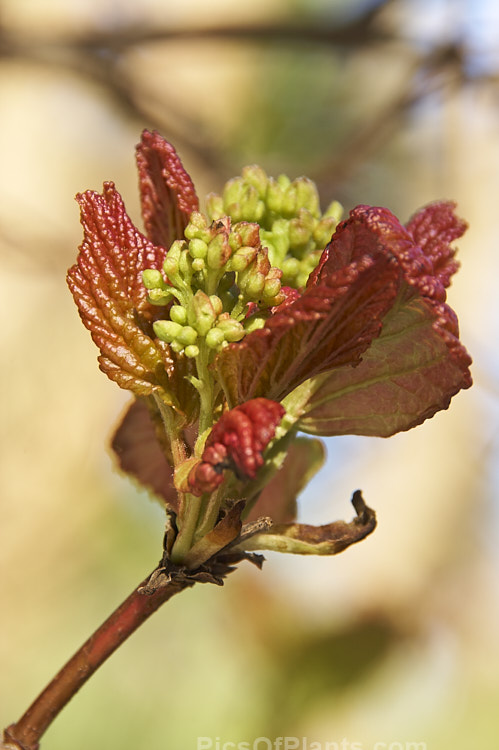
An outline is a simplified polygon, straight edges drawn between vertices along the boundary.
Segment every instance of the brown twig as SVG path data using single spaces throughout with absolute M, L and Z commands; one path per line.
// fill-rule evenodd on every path
M 159 568 L 143 581 L 78 650 L 45 688 L 18 721 L 5 729 L 0 750 L 39 750 L 39 740 L 52 722 L 68 702 L 109 656 L 164 603 L 176 594 L 194 585 L 197 581 L 222 584 L 225 576 L 234 569 L 228 562 L 238 561 L 234 559 L 226 562 L 214 561 L 212 565 L 201 570 L 191 572 L 174 569 Z

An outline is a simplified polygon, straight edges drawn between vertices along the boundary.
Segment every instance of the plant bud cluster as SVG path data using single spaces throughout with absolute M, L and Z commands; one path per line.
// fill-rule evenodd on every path
M 186 240 L 177 240 L 171 245 L 163 265 L 163 272 L 151 269 L 144 271 L 143 280 L 148 292 L 148 299 L 153 305 L 168 306 L 169 319 L 155 321 L 153 327 L 158 338 L 167 342 L 176 353 L 183 353 L 190 358 L 199 357 L 201 345 L 217 351 L 228 344 L 241 340 L 247 332 L 263 325 L 267 309 L 278 305 L 285 299 L 281 286 L 282 270 L 271 266 L 267 250 L 261 244 L 258 225 L 246 222 L 231 224 L 230 218 L 226 217 L 210 222 L 202 213 L 194 212 L 185 231 Z
M 292 181 L 287 176 L 281 175 L 276 179 L 267 176 L 264 170 L 255 165 L 243 168 L 241 175 L 227 182 L 221 195 L 210 194 L 207 199 L 207 210 L 209 218 L 216 220 L 228 216 L 235 222 L 256 222 L 260 228 L 261 244 L 268 249 L 268 255 L 271 265 L 282 270 L 282 284 L 298 289 L 304 287 L 310 274 L 318 264 L 323 249 L 330 240 L 342 213 L 342 207 L 337 201 L 331 203 L 325 213 L 321 214 L 318 191 L 314 182 L 303 176 Z

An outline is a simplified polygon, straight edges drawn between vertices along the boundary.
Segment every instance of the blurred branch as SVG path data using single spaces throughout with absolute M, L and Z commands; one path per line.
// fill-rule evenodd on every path
M 192 153 L 202 166 L 215 175 L 228 174 L 234 170 L 226 151 L 213 141 L 204 129 L 202 121 L 182 111 L 179 102 L 166 102 L 150 92 L 143 92 L 127 68 L 127 56 L 138 48 L 163 43 L 199 40 L 276 44 L 294 48 L 299 45 L 308 50 L 320 46 L 352 55 L 370 46 L 387 47 L 401 41 L 412 54 L 413 61 L 407 72 L 405 83 L 380 110 L 367 114 L 348 140 L 338 148 L 333 158 L 325 163 L 319 174 L 310 175 L 331 194 L 367 159 L 391 137 L 412 107 L 434 93 L 462 83 L 467 79 L 465 51 L 457 41 L 418 54 L 403 36 L 384 28 L 379 22 L 380 17 L 392 0 L 378 0 L 360 14 L 347 21 L 320 23 L 292 23 L 249 25 L 198 26 L 170 29 L 139 26 L 118 28 L 111 31 L 90 30 L 62 36 L 43 37 L 15 35 L 0 29 L 0 57 L 26 61 L 74 74 L 102 88 L 126 117 L 137 122 L 140 128 L 144 126 L 167 133 L 170 140 Z
M 141 128 L 146 121 L 149 127 L 168 133 L 170 139 L 190 150 L 205 167 L 216 173 L 230 170 L 224 153 L 211 142 L 205 134 L 200 137 L 200 123 L 196 122 L 180 111 L 178 103 L 165 107 L 163 102 L 154 108 L 145 104 L 125 69 L 126 56 L 138 47 L 181 40 L 188 41 L 202 40 L 257 43 L 265 42 L 274 45 L 315 47 L 320 45 L 335 49 L 354 51 L 367 46 L 389 42 L 395 39 L 394 34 L 380 28 L 377 23 L 380 14 L 394 0 L 377 0 L 359 14 L 353 16 L 350 20 L 324 23 L 303 23 L 303 18 L 294 23 L 244 25 L 202 26 L 171 29 L 137 26 L 114 29 L 110 32 L 97 30 L 69 34 L 64 37 L 59 34 L 51 36 L 17 35 L 0 28 L 0 58 L 21 60 L 74 73 L 105 89 L 120 108 L 125 116 L 139 121 Z M 154 105 L 149 94 L 148 103 Z M 156 111 L 162 111 L 166 115 L 158 115 Z
M 361 125 L 333 158 L 324 164 L 319 175 L 314 175 L 320 191 L 322 185 L 332 195 L 337 194 L 340 185 L 345 182 L 358 167 L 364 162 L 394 134 L 409 111 L 416 105 L 438 92 L 454 88 L 464 83 L 466 79 L 464 68 L 464 54 L 460 45 L 452 43 L 432 50 L 419 58 L 410 66 L 405 78 L 405 82 L 379 112 L 374 113 L 369 120 Z

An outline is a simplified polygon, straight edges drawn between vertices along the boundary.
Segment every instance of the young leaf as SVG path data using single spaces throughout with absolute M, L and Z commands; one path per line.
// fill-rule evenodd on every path
M 442 336 L 435 310 L 421 298 L 410 295 L 409 299 L 403 300 L 386 316 L 380 337 L 374 341 L 357 368 L 343 367 L 321 376 L 317 380 L 318 385 L 299 424 L 301 430 L 318 436 L 354 434 L 384 437 L 412 428 L 442 409 L 447 408 L 452 397 L 462 388 L 467 388 L 471 383 L 467 366 L 470 360 L 462 348 L 457 348 L 457 342 L 447 330 L 447 336 Z
M 309 284 L 302 295 L 281 310 L 278 306 L 261 329 L 251 332 L 240 342 L 229 345 L 216 356 L 215 365 L 231 404 L 263 395 L 274 400 L 280 400 L 307 379 L 327 370 L 346 364 L 356 364 L 364 351 L 381 330 L 381 319 L 394 301 L 398 272 L 388 258 L 363 256 L 334 269 L 327 263 L 323 264 L 318 282 Z
M 255 479 L 258 470 L 263 464 L 263 452 L 274 436 L 276 428 L 285 412 L 279 403 L 263 398 L 257 398 L 240 405 L 224 413 L 214 426 L 206 442 L 201 461 L 192 470 L 188 478 L 189 489 L 192 494 L 198 495 L 215 490 L 224 480 L 223 473 L 224 469 L 232 469 L 240 479 Z
M 125 210 L 123 202 L 113 183 L 107 182 L 101 195 L 91 190 L 77 196 L 80 206 L 84 237 L 76 263 L 69 270 L 67 280 L 83 322 L 101 353 L 99 359 L 100 369 L 121 386 L 142 397 L 157 392 L 166 403 L 178 407 L 177 399 L 169 383 L 169 378 L 173 373 L 173 362 L 168 345 L 153 339 L 146 317 L 149 307 L 141 275 L 146 267 L 161 267 L 163 252 L 152 245 L 133 225 Z
M 139 174 L 139 183 L 141 195 L 142 213 L 147 234 L 153 243 L 168 249 L 174 240 L 183 238 L 191 213 L 199 209 L 199 202 L 192 181 L 183 166 L 173 146 L 155 132 L 144 130 L 142 134 L 141 143 L 137 146 L 136 155 Z

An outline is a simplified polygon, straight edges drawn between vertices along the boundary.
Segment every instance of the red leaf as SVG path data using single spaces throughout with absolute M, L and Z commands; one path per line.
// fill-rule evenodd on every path
M 274 436 L 276 428 L 284 413 L 284 409 L 279 403 L 263 398 L 256 398 L 225 413 L 214 426 L 206 442 L 200 465 L 196 465 L 189 476 L 189 485 L 193 494 L 201 495 L 205 492 L 211 492 L 223 482 L 223 469 L 232 469 L 240 479 L 255 479 L 258 470 L 263 464 L 263 451 Z
M 90 332 L 101 353 L 99 360 L 101 369 L 122 387 L 131 390 L 137 395 L 148 395 L 156 391 L 161 392 L 164 399 L 171 404 L 177 404 L 176 396 L 170 391 L 168 379 L 173 369 L 173 363 L 168 346 L 153 340 L 148 331 L 148 325 L 145 315 L 150 311 L 140 273 L 146 268 L 160 268 L 162 251 L 151 244 L 133 225 L 125 210 L 123 202 L 113 183 L 104 183 L 103 195 L 90 190 L 76 197 L 80 205 L 84 237 L 76 263 L 69 270 L 67 280 L 83 322 Z
M 361 355 L 380 331 L 382 318 L 392 305 L 397 292 L 399 270 L 391 257 L 380 252 L 375 242 L 362 225 L 350 227 L 345 231 L 340 245 L 325 250 L 320 266 L 310 280 L 304 293 L 297 299 L 277 308 L 267 320 L 264 327 L 249 334 L 239 343 L 232 344 L 222 350 L 214 362 L 231 404 L 262 395 L 279 401 L 304 381 L 327 370 L 347 364 L 354 365 L 359 362 Z
M 416 213 L 406 225 L 415 242 L 422 248 L 424 255 L 432 262 L 432 275 L 437 277 L 444 287 L 449 286 L 451 277 L 459 267 L 459 263 L 454 258 L 456 250 L 451 247 L 450 243 L 462 236 L 468 225 L 454 213 L 455 203 L 451 202 L 437 202 L 428 205 Z
M 413 427 L 448 406 L 451 399 L 460 389 L 469 387 L 471 380 L 466 365 L 470 360 L 462 355 L 463 363 L 454 358 L 443 336 L 436 330 L 434 310 L 420 298 L 414 298 L 409 302 L 398 306 L 386 316 L 381 336 L 372 343 L 358 368 L 344 367 L 321 376 L 319 388 L 315 391 L 299 424 L 301 430 L 312 434 L 326 436 L 346 434 L 355 434 L 385 437 Z
M 139 175 L 143 219 L 148 237 L 156 244 L 168 249 L 174 240 L 183 238 L 191 213 L 200 207 L 193 184 L 182 164 L 174 148 L 156 132 L 144 131 L 136 152 Z
M 361 222 L 377 237 L 386 243 L 387 252 L 393 253 L 402 271 L 400 290 L 396 303 L 384 319 L 380 337 L 372 342 L 356 369 L 345 367 L 333 371 L 321 378 L 300 425 L 304 431 L 322 435 L 355 434 L 386 436 L 411 428 L 448 406 L 451 398 L 461 389 L 471 386 L 470 357 L 460 342 L 456 315 L 444 300 L 452 271 L 457 268 L 449 242 L 461 234 L 466 225 L 453 215 L 453 204 L 435 204 L 420 211 L 405 230 L 388 210 L 359 207 L 352 212 L 349 222 Z M 440 228 L 441 234 L 435 235 L 431 226 Z

